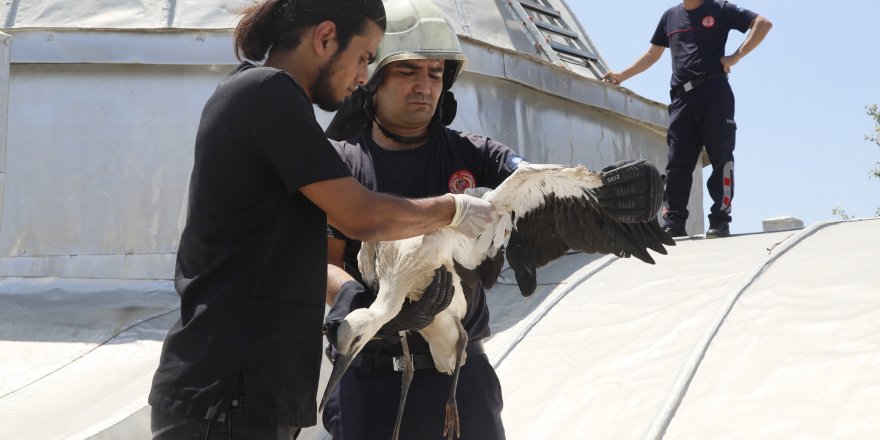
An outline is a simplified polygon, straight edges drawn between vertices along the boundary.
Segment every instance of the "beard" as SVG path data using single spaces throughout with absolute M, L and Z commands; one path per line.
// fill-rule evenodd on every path
M 311 87 L 311 94 L 315 104 L 321 109 L 328 112 L 334 112 L 338 110 L 344 101 L 344 99 L 336 97 L 333 89 L 332 80 L 337 71 L 338 58 L 340 54 L 338 50 L 330 60 L 319 68 L 317 82 Z

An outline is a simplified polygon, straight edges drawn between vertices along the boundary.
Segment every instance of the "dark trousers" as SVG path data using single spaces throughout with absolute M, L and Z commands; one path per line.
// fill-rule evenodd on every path
M 252 426 L 244 423 L 243 417 L 244 399 L 238 398 L 232 400 L 227 417 L 222 421 L 211 421 L 204 419 L 187 418 L 173 415 L 152 407 L 151 414 L 151 428 L 154 440 L 291 440 L 296 439 L 301 429 L 300 427 L 286 426 Z
M 335 440 L 386 440 L 391 438 L 399 402 L 401 386 L 401 372 L 371 370 L 352 367 L 345 375 L 326 406 L 322 415 L 325 426 Z M 487 357 L 483 355 L 469 357 L 460 374 L 457 392 L 458 408 L 461 426 L 461 440 L 504 440 L 505 436 L 501 416 L 503 404 L 500 383 Z M 416 371 L 412 382 L 404 411 L 400 440 L 424 440 L 445 439 L 442 435 L 445 417 L 445 406 L 451 386 L 451 377 L 432 369 Z
M 673 99 L 669 107 L 670 123 L 667 137 L 668 147 L 668 163 L 666 169 L 667 178 L 665 194 L 666 208 L 664 217 L 668 223 L 684 224 L 688 217 L 687 205 L 692 184 L 694 169 L 704 145 L 712 165 L 712 172 L 707 183 L 707 189 L 713 201 L 709 216 L 710 224 L 721 221 L 729 222 L 734 188 L 734 152 L 736 132 L 734 95 L 726 78 L 722 77 L 711 81 Z

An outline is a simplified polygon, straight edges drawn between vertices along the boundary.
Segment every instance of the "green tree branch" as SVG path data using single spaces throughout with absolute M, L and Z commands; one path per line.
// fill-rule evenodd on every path
M 875 125 L 872 134 L 865 135 L 865 140 L 873 143 L 880 147 L 880 108 L 875 104 L 866 106 L 867 115 L 873 118 Z M 832 210 L 832 215 L 840 218 L 843 220 L 848 220 L 854 218 L 838 206 Z M 880 162 L 877 162 L 871 171 L 869 177 L 880 178 Z M 880 206 L 875 211 L 876 216 L 880 217 Z
M 874 119 L 875 125 L 873 133 L 865 136 L 865 140 L 873 143 L 880 147 L 880 111 L 877 104 L 872 105 L 866 106 L 867 114 Z M 880 178 L 880 163 L 879 161 L 871 172 L 872 177 Z

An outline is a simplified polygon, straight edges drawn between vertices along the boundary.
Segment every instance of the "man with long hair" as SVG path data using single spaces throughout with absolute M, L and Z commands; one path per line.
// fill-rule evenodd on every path
M 271 439 L 296 437 L 301 427 L 315 424 L 327 258 L 326 226 L 328 218 L 342 231 L 361 240 L 394 240 L 420 235 L 447 226 L 474 237 L 488 224 L 492 206 L 479 199 L 458 194 L 411 200 L 373 193 L 359 184 L 326 139 L 314 116 L 313 104 L 332 111 L 366 79 L 367 70 L 385 30 L 385 10 L 380 0 L 268 0 L 246 9 L 234 35 L 236 53 L 246 59 L 221 82 L 205 106 L 197 135 L 186 222 L 179 245 L 174 284 L 181 297 L 181 317 L 167 335 L 149 398 L 154 439 L 225 438 Z

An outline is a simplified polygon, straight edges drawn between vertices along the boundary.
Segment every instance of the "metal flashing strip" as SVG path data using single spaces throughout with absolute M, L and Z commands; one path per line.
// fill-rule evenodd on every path
M 70 294 L 81 294 L 101 292 L 109 292 L 127 294 L 142 294 L 146 292 L 162 292 L 175 293 L 174 281 L 170 279 L 160 280 L 126 279 L 103 278 L 99 279 L 48 277 L 29 278 L 23 277 L 0 277 L 0 295 L 12 293 L 23 295 L 40 294 L 52 291 L 60 291 Z
M 11 64 L 131 64 L 232 66 L 238 64 L 231 47 L 231 31 L 145 31 L 130 32 L 108 31 L 60 31 L 47 29 L 15 32 L 16 50 L 11 53 Z M 665 131 L 668 126 L 668 114 L 664 105 L 572 72 L 548 62 L 511 50 L 499 48 L 466 36 L 459 36 L 463 49 L 469 58 L 467 71 L 509 80 L 566 99 L 620 115 L 656 130 Z
M 721 307 L 711 321 L 709 327 L 694 348 L 669 393 L 659 413 L 652 423 L 644 437 L 651 440 L 659 440 L 663 438 L 695 375 L 712 342 L 736 303 L 741 296 L 770 265 L 804 240 L 827 226 L 842 223 L 841 221 L 827 221 L 814 224 L 792 236 L 780 246 L 771 250 L 771 254 L 758 264 L 756 268 L 744 277 L 741 282 L 732 289 Z
M 31 278 L 39 279 L 47 278 L 91 279 L 95 280 L 108 279 L 139 281 L 163 281 L 172 278 L 176 256 L 176 251 L 149 254 L 145 253 L 94 255 L 42 256 L 30 256 L 4 257 L 0 258 L 0 279 L 7 277 L 15 277 L 24 279 Z
M 171 65 L 234 65 L 239 64 L 232 49 L 230 30 L 155 30 L 140 31 L 30 29 L 13 31 L 16 47 L 9 61 L 13 64 L 148 64 Z
M 10 73 L 10 54 L 12 43 L 12 37 L 4 33 L 0 32 L 0 226 L 2 226 L 5 179 L 6 173 L 6 156 L 8 131 L 7 127 L 8 123 L 8 97 Z
M 463 49 L 469 60 L 467 72 L 500 78 L 573 102 L 589 106 L 603 112 L 611 113 L 666 135 L 669 118 L 666 106 L 626 90 L 601 81 L 590 79 L 549 63 L 517 52 L 489 46 L 479 41 L 466 37 L 460 37 Z

